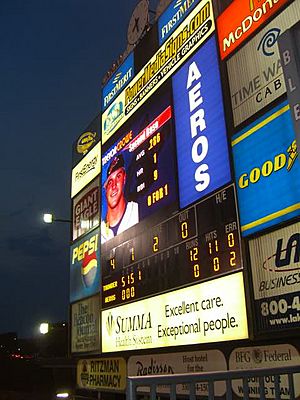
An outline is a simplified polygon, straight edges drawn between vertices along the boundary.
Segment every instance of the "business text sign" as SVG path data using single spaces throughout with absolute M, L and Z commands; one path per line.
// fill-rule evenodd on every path
M 300 163 L 296 160 L 299 157 L 288 104 L 285 101 L 234 136 L 232 142 L 240 217 L 242 234 L 245 236 L 300 215 Z
M 255 306 L 255 314 L 259 332 L 266 331 L 280 331 L 299 327 L 300 317 L 300 298 L 299 294 L 300 278 L 300 222 L 294 224 L 252 240 L 249 242 L 251 262 L 251 266 Z
M 102 311 L 102 352 L 109 352 L 153 348 L 225 341 L 248 338 L 247 320 L 243 276 L 241 272 L 164 294 L 129 304 Z
M 212 0 L 208 0 L 204 2 L 200 2 L 184 21 L 173 33 L 170 37 L 153 56 L 145 66 L 134 78 L 131 82 L 115 100 L 107 110 L 102 114 L 102 141 L 104 144 L 128 118 L 148 99 L 209 36 L 215 29 L 212 4 Z
M 71 199 L 90 182 L 97 176 L 101 173 L 101 143 L 99 142 L 96 146 L 92 148 L 82 160 L 72 169 L 71 188 Z
M 80 301 L 71 305 L 71 353 L 84 353 L 100 351 L 100 314 L 99 310 L 100 304 L 100 299 L 98 295 L 90 298 Z
M 227 66 L 229 81 L 234 124 L 237 126 L 250 117 L 278 98 L 286 92 L 286 88 L 278 46 L 279 37 L 283 32 L 300 19 L 300 0 L 297 0 L 285 9 L 250 41 L 227 61 Z
M 217 19 L 217 27 L 219 39 L 219 44 L 221 59 L 225 58 L 235 49 L 241 44 L 266 21 L 284 5 L 290 0 L 234 0 Z

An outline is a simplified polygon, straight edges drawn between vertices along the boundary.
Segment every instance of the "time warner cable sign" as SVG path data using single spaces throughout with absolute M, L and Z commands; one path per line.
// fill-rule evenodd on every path
M 300 215 L 300 166 L 297 146 L 288 103 L 284 102 L 279 105 L 234 136 L 232 142 L 240 217 L 242 234 L 245 236 L 280 223 Z
M 174 100 L 179 178 L 180 207 L 184 207 L 208 194 L 231 180 L 226 131 L 218 63 L 217 49 L 215 37 L 211 37 L 198 51 L 172 78 Z
M 133 79 L 102 115 L 102 143 L 105 143 L 114 133 L 177 69 L 209 36 L 215 29 L 212 0 L 209 0 L 204 2 L 200 2 L 183 22 L 153 56 L 145 66 Z
M 204 343 L 209 343 L 248 338 L 248 333 L 244 286 L 242 271 L 231 275 L 171 292 L 159 295 L 154 297 L 102 311 L 102 351 L 107 352 L 175 346 Z

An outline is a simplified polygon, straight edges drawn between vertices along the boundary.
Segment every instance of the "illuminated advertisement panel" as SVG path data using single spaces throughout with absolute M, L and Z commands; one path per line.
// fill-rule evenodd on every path
M 217 53 L 215 38 L 213 36 L 172 78 L 176 128 L 177 150 L 179 177 L 180 207 L 184 207 L 210 193 L 221 186 L 229 182 L 231 178 L 225 122 Z
M 199 3 L 183 22 L 153 56 L 141 71 L 135 76 L 131 82 L 114 101 L 102 115 L 102 139 L 103 145 L 121 126 L 183 63 L 209 36 L 215 29 L 212 4 L 212 0 L 207 0 Z
M 100 301 L 99 296 L 94 296 L 71 305 L 71 353 L 83 353 L 100 351 Z
M 236 178 L 241 227 L 242 234 L 245 236 L 300 215 L 300 188 L 299 184 L 300 174 L 300 166 L 294 131 L 288 104 L 285 101 L 233 137 L 232 144 Z
M 77 365 L 77 384 L 79 388 L 90 390 L 99 390 L 120 391 L 124 391 L 126 388 L 126 380 L 127 376 L 126 371 L 126 361 L 122 358 L 100 358 L 92 359 L 88 359 L 78 360 Z
M 70 301 L 73 302 L 100 292 L 100 254 L 99 229 L 96 229 L 81 239 L 80 239 L 71 247 L 70 256 Z
M 135 53 L 131 52 L 126 59 L 120 66 L 105 85 L 102 90 L 102 111 L 104 111 L 111 103 L 121 91 L 131 80 L 134 76 L 134 54 Z
M 244 286 L 242 273 L 238 272 L 230 275 L 168 293 L 162 294 L 154 297 L 102 311 L 102 352 L 112 352 L 128 350 L 156 348 L 194 344 L 209 343 L 248 338 L 248 333 Z
M 281 331 L 285 329 L 299 328 L 300 314 L 300 298 L 299 294 L 300 276 L 300 222 L 291 225 L 254 239 L 249 242 L 253 288 L 255 303 L 255 312 L 258 332 L 275 331 Z
M 71 186 L 71 199 L 78 193 L 101 172 L 101 142 L 94 146 L 79 163 L 72 169 Z
M 280 60 L 280 56 L 278 48 L 278 40 L 280 35 L 287 29 L 300 19 L 300 0 L 297 0 L 285 9 L 250 41 L 227 61 L 227 66 L 229 81 L 234 123 L 235 127 L 259 111 L 286 92 L 286 87 Z
M 84 130 L 73 144 L 72 159 L 72 165 L 73 167 L 81 161 L 84 157 L 96 144 L 100 139 L 101 118 L 99 114 L 89 125 L 86 130 Z
M 148 216 L 177 200 L 176 174 L 174 134 L 172 127 L 173 112 L 171 102 L 171 92 L 161 90 L 133 120 L 121 129 L 120 134 L 116 140 L 108 149 L 103 151 L 102 162 L 102 203 L 101 226 L 101 243 L 103 243 L 138 223 Z
M 275 13 L 290 0 L 234 0 L 217 19 L 217 28 L 219 40 L 219 46 L 221 59 L 225 58 L 235 49 L 240 45 L 254 32 Z
M 163 13 L 158 20 L 159 40 L 160 45 L 164 43 L 170 36 L 183 20 L 193 9 L 201 0 L 173 0 L 171 3 Z
M 78 195 L 73 199 L 73 219 L 72 217 L 73 225 L 73 241 L 89 231 L 99 225 L 100 215 L 100 182 L 98 178 L 89 185 Z
M 300 360 L 299 351 L 292 344 L 282 344 L 236 348 L 231 352 L 229 360 L 229 370 L 233 371 L 242 369 L 251 370 L 267 368 L 286 368 L 292 366 L 299 366 Z M 246 397 L 259 399 L 261 389 L 262 387 L 259 378 L 249 379 L 247 395 L 244 391 L 245 387 L 242 379 L 236 379 L 232 380 L 232 388 L 234 393 L 240 398 L 245 399 Z M 281 399 L 289 400 L 291 392 L 291 385 L 288 374 L 283 374 L 279 376 L 280 395 Z M 273 400 L 277 397 L 276 390 L 276 385 L 273 377 L 265 377 L 264 382 L 264 398 Z M 298 399 L 300 394 L 300 374 L 293 374 L 294 399 Z
M 128 376 L 166 375 L 181 374 L 189 374 L 199 372 L 227 371 L 227 363 L 224 354 L 218 350 L 207 350 L 205 351 L 188 351 L 172 353 L 144 355 L 133 356 L 128 359 Z M 214 382 L 214 392 L 215 396 L 224 396 L 226 392 L 226 386 L 225 382 Z M 197 396 L 208 396 L 208 385 L 205 383 L 199 383 L 195 385 Z M 183 383 L 176 384 L 176 395 L 189 395 L 189 386 Z M 170 387 L 167 385 L 157 385 L 156 390 L 157 394 L 170 393 Z M 150 387 L 138 387 L 138 392 L 146 393 L 150 391 Z

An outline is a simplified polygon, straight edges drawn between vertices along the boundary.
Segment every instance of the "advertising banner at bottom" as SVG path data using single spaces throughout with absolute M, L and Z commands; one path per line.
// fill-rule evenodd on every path
M 227 371 L 227 364 L 224 354 L 218 350 L 210 350 L 206 351 L 199 351 L 174 353 L 133 356 L 128 359 L 128 376 L 134 376 L 161 375 L 186 374 L 215 371 Z M 226 386 L 225 382 L 216 382 L 214 388 L 214 394 L 219 397 L 224 395 L 226 391 Z M 207 382 L 199 383 L 196 384 L 196 395 L 207 396 L 208 394 L 208 386 Z M 176 394 L 180 394 L 189 395 L 189 388 L 187 384 L 178 384 L 176 388 Z M 157 393 L 170 393 L 170 386 L 160 385 L 157 388 Z M 149 392 L 149 387 L 139 387 L 138 392 Z
M 102 311 L 102 351 L 107 352 L 175 346 L 193 344 L 210 343 L 248 338 L 248 332 L 243 273 L 239 272 L 223 277 L 143 300 Z
M 246 369 L 248 370 L 266 368 L 295 366 L 300 364 L 300 358 L 298 350 L 293 346 L 289 344 L 277 344 L 275 345 L 237 348 L 230 353 L 229 364 L 229 370 Z M 264 378 L 265 390 L 265 399 L 275 399 L 275 393 L 274 376 L 270 376 Z M 248 382 L 249 386 L 249 398 L 261 398 L 259 390 L 260 388 L 259 377 L 251 378 Z M 288 375 L 280 375 L 280 399 L 291 399 L 289 391 Z M 232 387 L 235 394 L 241 398 L 244 398 L 243 389 L 243 384 L 242 380 L 232 380 Z M 294 379 L 295 398 L 298 398 L 300 394 L 300 374 L 295 374 Z
M 126 387 L 126 361 L 122 358 L 98 358 L 94 359 L 86 359 L 78 360 L 77 367 L 77 385 L 81 388 L 95 390 L 101 390 L 101 389 L 113 391 L 124 391 Z

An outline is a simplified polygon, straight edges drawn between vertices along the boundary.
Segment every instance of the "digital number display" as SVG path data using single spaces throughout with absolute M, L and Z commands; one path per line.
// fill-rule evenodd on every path
M 239 226 L 236 209 L 235 190 L 234 185 L 231 185 L 205 200 L 201 201 L 164 221 L 152 226 L 143 223 L 144 229 L 140 231 L 132 230 L 124 233 L 118 238 L 109 241 L 102 246 L 102 267 L 103 271 L 102 288 L 102 305 L 103 309 L 127 302 L 133 301 L 165 291 L 213 278 L 236 270 L 241 268 L 241 258 Z

